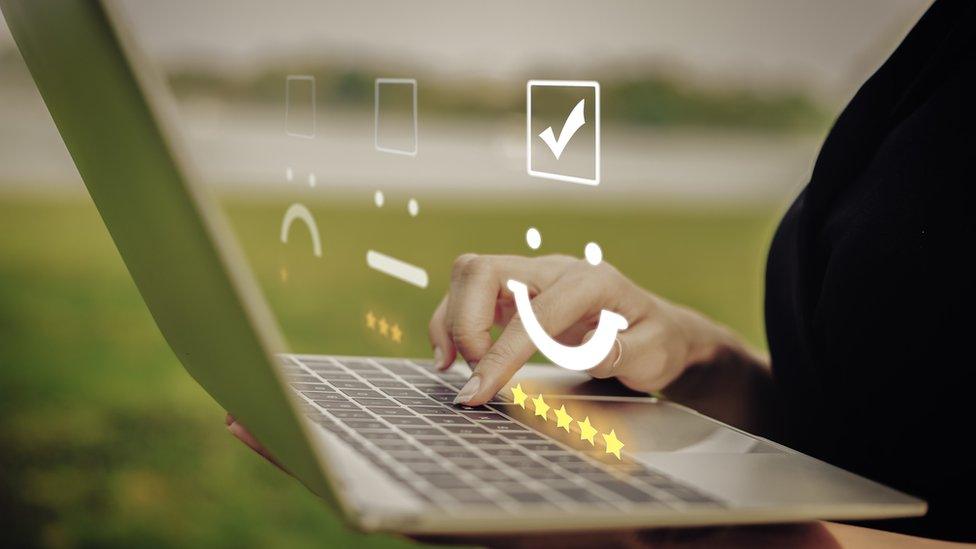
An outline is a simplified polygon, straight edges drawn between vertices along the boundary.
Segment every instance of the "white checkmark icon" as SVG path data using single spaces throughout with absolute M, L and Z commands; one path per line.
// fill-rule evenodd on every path
M 585 104 L 585 98 L 579 101 L 573 109 L 565 121 L 558 140 L 554 135 L 551 125 L 538 135 L 546 144 L 550 149 L 556 158 L 559 159 L 566 146 L 575 133 L 585 124 L 584 110 Z

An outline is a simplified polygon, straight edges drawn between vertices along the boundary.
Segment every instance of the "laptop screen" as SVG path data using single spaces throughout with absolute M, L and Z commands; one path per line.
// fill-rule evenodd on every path
M 681 2 L 566 3 L 561 1 L 470 3 L 447 2 L 253 2 L 244 9 L 235 2 L 132 2 L 124 3 L 140 44 L 166 72 L 192 156 L 225 209 L 293 350 L 308 353 L 428 356 L 428 319 L 449 288 L 453 260 L 462 253 L 538 255 L 561 254 L 609 262 L 640 284 L 678 302 L 696 306 L 762 344 L 761 287 L 764 248 L 777 215 L 803 181 L 829 122 L 834 94 L 849 84 L 830 70 L 860 32 L 838 37 L 839 46 L 823 51 L 762 31 L 761 17 L 781 18 L 780 29 L 822 29 L 830 18 L 715 3 L 707 13 Z

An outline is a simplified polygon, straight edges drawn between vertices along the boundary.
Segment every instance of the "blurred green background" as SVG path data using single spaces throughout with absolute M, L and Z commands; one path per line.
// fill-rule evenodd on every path
M 84 196 L 57 200 L 7 195 L 0 206 L 0 276 L 0 504 L 4 510 L 5 536 L 48 546 L 199 546 L 232 547 L 391 546 L 400 542 L 390 537 L 352 535 L 315 497 L 225 433 L 222 411 L 183 370 L 158 332 L 91 202 Z M 628 212 L 568 212 L 563 209 L 532 212 L 539 225 L 552 228 L 551 248 L 568 252 L 593 238 L 607 243 L 608 258 L 646 287 L 703 310 L 742 332 L 754 343 L 762 346 L 761 283 L 764 252 L 777 211 L 721 212 L 641 209 Z M 510 249 L 523 224 L 524 212 L 481 214 L 473 210 L 431 215 L 428 237 L 444 244 L 428 249 L 423 263 L 430 266 L 433 286 L 428 292 L 398 292 L 397 317 L 406 332 L 402 346 L 370 338 L 360 320 L 369 304 L 353 298 L 331 301 L 350 322 L 328 322 L 319 306 L 330 299 L 288 290 L 323 275 L 343 280 L 343 295 L 368 295 L 380 303 L 387 297 L 359 266 L 306 272 L 293 264 L 285 285 L 272 265 L 259 273 L 266 288 L 291 312 L 282 318 L 296 350 L 363 352 L 427 356 L 428 348 L 423 331 L 435 297 L 442 293 L 452 254 L 476 243 L 485 251 Z M 259 202 L 231 202 L 227 208 L 250 253 L 282 257 L 280 242 L 259 235 L 276 233 L 281 208 Z M 349 204 L 316 204 L 315 212 L 337 226 L 362 213 Z M 436 227 L 458 227 L 446 233 Z

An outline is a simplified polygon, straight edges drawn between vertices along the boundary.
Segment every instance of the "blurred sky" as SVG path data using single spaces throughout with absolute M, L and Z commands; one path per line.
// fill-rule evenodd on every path
M 367 53 L 397 51 L 449 72 L 481 70 L 501 76 L 569 55 L 595 62 L 629 56 L 674 63 L 698 77 L 738 81 L 797 80 L 814 93 L 845 96 L 875 68 L 879 55 L 891 48 L 929 4 L 930 0 L 724 0 L 702 1 L 672 0 L 618 0 L 607 2 L 527 2 L 523 0 L 498 0 L 487 2 L 377 0 L 366 2 L 303 0 L 248 3 L 244 10 L 239 0 L 169 0 L 125 0 L 141 39 L 153 53 L 169 59 L 192 58 L 201 54 L 246 66 L 261 58 L 298 50 L 325 51 L 331 48 Z M 498 32 L 497 40 L 472 40 L 471 21 L 477 21 L 478 34 Z
M 453 71 L 459 66 L 504 74 L 526 68 L 525 64 L 574 52 L 592 59 L 617 56 L 621 51 L 675 62 L 696 76 L 749 81 L 786 78 L 800 80 L 815 93 L 846 96 L 875 67 L 879 53 L 889 50 L 931 1 L 925 0 L 741 0 L 734 1 L 624 0 L 596 3 L 564 2 L 556 14 L 551 3 L 519 0 L 496 0 L 490 3 L 460 2 L 455 0 L 340 2 L 305 0 L 242 3 L 238 0 L 168 0 L 124 0 L 141 41 L 153 54 L 171 60 L 206 56 L 245 66 L 265 57 L 300 50 L 354 49 L 361 52 L 397 50 Z M 507 30 L 488 50 L 482 42 L 466 40 L 468 26 L 455 23 L 474 20 L 486 31 Z M 524 47 L 529 36 L 551 44 L 549 52 Z M 0 43 L 11 41 L 6 27 L 0 23 Z M 599 6 L 599 26 L 594 25 L 595 6 Z

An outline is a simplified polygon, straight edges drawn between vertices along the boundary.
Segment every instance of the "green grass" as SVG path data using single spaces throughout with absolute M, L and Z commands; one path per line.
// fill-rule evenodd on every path
M 90 201 L 29 199 L 6 196 L 0 199 L 0 417 L 0 540 L 53 547 L 102 546 L 158 546 L 267 547 L 344 546 L 387 547 L 406 543 L 390 536 L 365 536 L 344 529 L 336 515 L 295 482 L 262 461 L 225 433 L 222 410 L 188 377 L 163 341 Z M 580 254 L 586 242 L 599 241 L 608 260 L 647 288 L 700 309 L 735 328 L 753 343 L 762 346 L 761 295 L 763 259 L 776 212 L 702 212 L 666 209 L 585 212 L 541 204 L 519 212 L 491 207 L 460 209 L 424 199 L 420 217 L 411 220 L 398 203 L 382 210 L 345 204 L 309 204 L 320 224 L 325 252 L 323 259 L 310 258 L 308 238 L 295 228 L 288 247 L 277 241 L 278 224 L 287 201 L 229 204 L 230 217 L 295 350 L 315 352 L 427 355 L 426 320 L 446 286 L 451 259 L 460 252 L 523 253 L 525 226 L 532 224 L 542 229 L 545 251 Z M 366 270 L 362 257 L 367 246 L 401 256 L 428 267 L 432 287 L 420 291 Z M 364 329 L 362 318 L 369 309 L 402 325 L 404 342 L 396 345 Z M 287 283 L 279 278 L 282 266 L 289 272 Z

